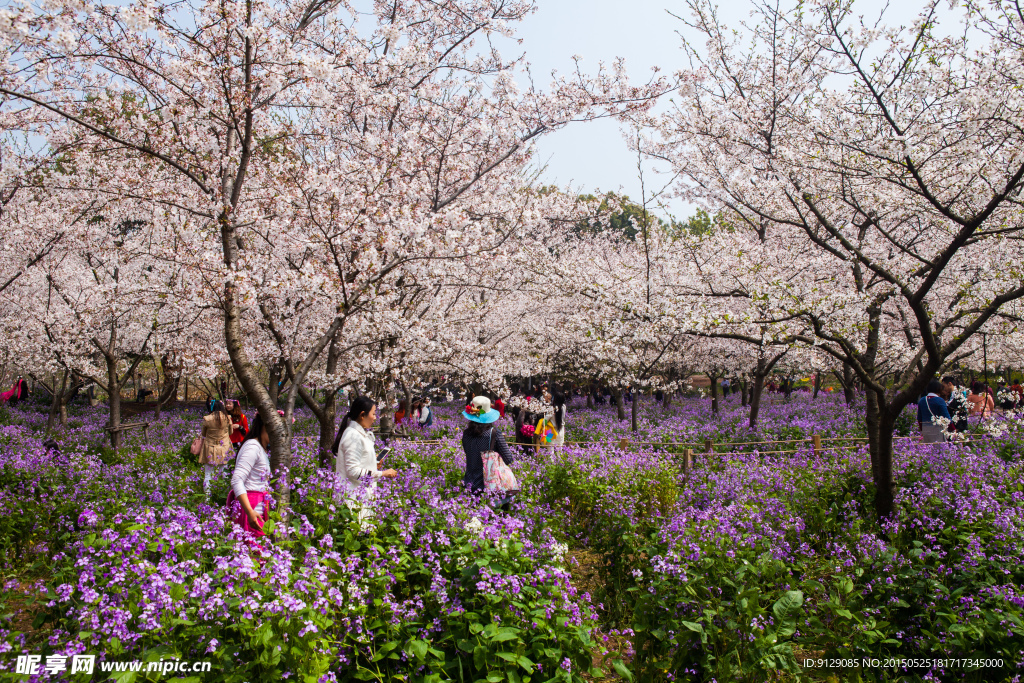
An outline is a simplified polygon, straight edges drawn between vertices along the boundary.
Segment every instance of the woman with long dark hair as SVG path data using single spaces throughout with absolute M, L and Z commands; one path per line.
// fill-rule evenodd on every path
M 256 536 L 264 536 L 262 529 L 269 513 L 268 497 L 271 472 L 268 450 L 269 436 L 261 416 L 257 413 L 238 454 L 231 479 L 231 489 L 227 501 L 229 511 L 235 502 L 239 502 L 239 509 L 233 511 L 233 521 L 246 531 Z
M 332 450 L 335 455 L 335 472 L 338 479 L 342 484 L 352 507 L 358 506 L 360 522 L 373 514 L 361 498 L 373 496 L 377 486 L 377 480 L 381 478 L 393 478 L 397 476 L 396 469 L 379 470 L 375 447 L 375 436 L 371 430 L 377 416 L 375 402 L 367 396 L 357 396 L 352 402 L 340 425 Z
M 433 425 L 433 412 L 430 406 L 429 399 L 422 397 L 416 400 L 413 405 L 413 412 L 412 416 L 415 422 L 422 430 Z
M 559 448 L 563 445 L 565 436 L 564 432 L 565 428 L 565 421 L 567 406 L 566 407 L 567 400 L 565 394 L 559 392 L 555 392 L 552 397 L 553 411 L 554 409 L 553 421 L 556 431 L 556 435 L 551 446 Z
M 535 426 L 538 418 L 524 407 L 518 406 L 513 409 L 512 416 L 513 414 L 515 433 L 514 444 L 520 447 L 524 455 L 528 456 L 536 453 L 536 447 L 534 437 Z
M 198 457 L 199 463 L 204 466 L 204 491 L 209 497 L 211 488 L 211 481 L 216 469 L 225 467 L 234 455 L 229 436 L 232 428 L 231 418 L 222 402 L 215 400 L 211 413 L 204 417 L 201 433 L 203 439 L 202 444 Z
M 239 448 L 246 438 L 249 430 L 249 424 L 246 416 L 242 410 L 239 401 L 231 401 L 230 413 L 232 424 L 232 431 L 230 435 L 230 440 L 232 444 Z

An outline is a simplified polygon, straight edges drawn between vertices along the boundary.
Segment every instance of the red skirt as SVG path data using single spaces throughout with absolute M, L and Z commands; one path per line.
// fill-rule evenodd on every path
M 232 521 L 254 537 L 261 537 L 265 535 L 262 523 L 257 526 L 253 525 L 244 508 L 237 499 L 232 489 L 228 495 L 226 504 L 232 515 Z M 252 491 L 247 491 L 247 497 L 251 507 L 255 509 L 262 501 L 263 505 L 262 514 L 260 521 L 265 523 L 269 517 L 269 497 L 266 492 Z

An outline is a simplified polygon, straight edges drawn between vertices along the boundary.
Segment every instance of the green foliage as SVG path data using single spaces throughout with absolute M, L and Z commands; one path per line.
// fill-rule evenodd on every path
M 682 222 L 671 216 L 668 221 L 657 216 L 649 209 L 633 201 L 627 196 L 608 191 L 602 197 L 597 211 L 604 216 L 616 205 L 619 209 L 608 217 L 606 223 L 590 219 L 583 220 L 575 228 L 576 234 L 595 234 L 607 231 L 634 242 L 644 225 L 676 238 L 687 234 L 697 236 L 712 234 L 719 226 L 729 230 L 718 215 L 713 217 L 700 208 L 692 217 Z M 598 197 L 586 193 L 578 198 L 584 201 L 597 201 Z
M 717 229 L 721 228 L 731 230 L 732 228 L 724 224 L 720 215 L 712 217 L 704 209 L 698 209 L 695 214 L 684 222 L 678 221 L 673 217 L 668 227 L 669 234 L 675 237 L 679 237 L 688 234 L 695 236 L 710 235 Z

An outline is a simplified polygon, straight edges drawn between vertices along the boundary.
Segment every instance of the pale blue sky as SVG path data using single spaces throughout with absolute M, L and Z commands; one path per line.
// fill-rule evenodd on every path
M 521 25 L 522 48 L 538 83 L 544 84 L 553 68 L 563 72 L 573 69 L 572 55 L 582 56 L 581 66 L 586 73 L 596 71 L 599 62 L 611 63 L 617 56 L 625 59 L 631 79 L 646 82 L 655 64 L 669 73 L 682 65 L 679 37 L 674 33 L 681 23 L 664 11 L 666 7 L 684 5 L 670 0 L 594 0 L 587 2 L 573 2 L 569 0 L 539 0 L 537 11 Z M 569 183 L 583 192 L 623 190 L 638 202 L 640 195 L 636 156 L 629 149 L 617 122 L 609 119 L 574 124 L 543 137 L 537 145 L 538 161 L 547 167 L 543 177 L 545 181 L 563 185 Z M 672 204 L 672 212 L 681 215 L 690 213 L 689 207 L 677 201 Z M 649 187 L 657 178 L 645 178 Z
M 538 85 L 546 83 L 552 68 L 563 72 L 573 69 L 572 55 L 581 55 L 584 71 L 595 71 L 600 60 L 609 63 L 616 57 L 624 57 L 632 80 L 647 81 L 655 64 L 668 74 L 684 65 L 677 30 L 683 30 L 682 22 L 666 13 L 666 7 L 678 15 L 686 12 L 683 0 L 589 0 L 585 2 L 565 0 L 538 0 L 538 11 L 521 24 L 522 49 L 531 65 Z M 606 119 L 573 125 L 543 137 L 538 144 L 538 160 L 547 167 L 542 179 L 546 182 L 568 184 L 584 192 L 621 190 L 639 202 L 640 195 L 635 156 L 629 149 L 616 122 Z M 905 0 L 892 3 L 887 14 L 887 23 L 910 23 L 921 8 L 921 0 Z M 720 3 L 723 18 L 732 24 L 748 19 L 751 5 L 749 0 Z M 885 4 L 884 0 L 857 0 L 855 13 L 874 19 Z M 680 218 L 692 214 L 692 207 L 674 199 L 668 209 Z M 658 178 L 647 175 L 647 188 L 657 184 Z M 516 48 L 501 46 L 502 52 L 511 57 Z

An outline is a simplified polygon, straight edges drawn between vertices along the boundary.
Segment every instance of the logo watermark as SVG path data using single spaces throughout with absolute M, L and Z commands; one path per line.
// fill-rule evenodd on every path
M 155 673 L 161 675 L 188 673 L 207 673 L 211 671 L 211 662 L 161 658 L 155 661 L 130 660 L 126 661 L 97 661 L 97 655 L 74 655 L 70 657 L 59 655 L 44 656 L 40 655 L 20 655 L 16 657 L 15 673 L 26 675 L 54 675 L 64 673 L 77 674 L 75 673 L 92 674 L 97 670 L 102 673 L 133 672 Z

